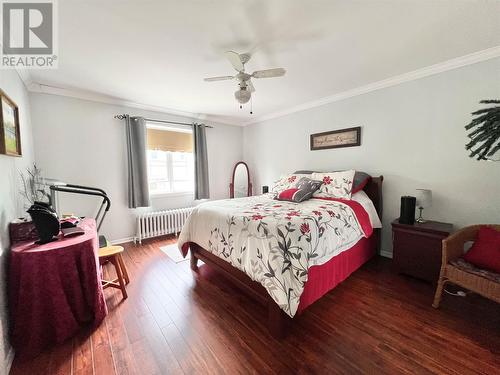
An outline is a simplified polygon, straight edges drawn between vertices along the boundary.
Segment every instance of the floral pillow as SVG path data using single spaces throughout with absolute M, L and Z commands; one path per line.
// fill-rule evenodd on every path
M 271 190 L 271 193 L 278 194 L 283 191 L 291 188 L 295 187 L 296 183 L 303 177 L 311 177 L 310 175 L 304 174 L 293 174 L 286 176 L 275 182 Z
M 313 195 L 314 198 L 328 198 L 347 199 L 351 199 L 352 189 L 355 172 L 355 170 L 346 170 L 348 171 L 321 173 L 312 173 L 311 178 L 315 180 L 319 180 L 323 182 L 321 186 Z

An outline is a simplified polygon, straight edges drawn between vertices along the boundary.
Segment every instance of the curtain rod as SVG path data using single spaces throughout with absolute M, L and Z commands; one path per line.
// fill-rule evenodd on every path
M 191 126 L 197 123 L 190 123 L 178 122 L 172 121 L 160 120 L 145 118 L 145 121 L 160 123 L 176 124 L 177 125 Z M 127 115 L 123 114 L 118 114 L 120 115 L 115 115 L 114 118 L 121 120 L 125 119 Z M 213 126 L 202 124 L 199 125 L 203 125 L 208 128 L 213 128 Z

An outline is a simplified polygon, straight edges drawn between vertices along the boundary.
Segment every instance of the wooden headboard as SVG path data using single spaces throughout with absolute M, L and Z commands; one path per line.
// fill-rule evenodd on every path
M 363 189 L 368 196 L 372 201 L 375 207 L 379 217 L 382 222 L 383 201 L 382 198 L 382 189 L 383 175 L 378 177 L 372 177 L 371 179 Z M 380 253 L 381 247 L 381 228 L 375 229 L 373 234 L 375 238 L 377 245 L 377 252 Z
M 363 189 L 368 196 L 372 201 L 374 205 L 379 216 L 380 220 L 382 220 L 383 203 L 382 198 L 382 189 L 383 175 L 378 177 L 372 177 L 371 179 Z

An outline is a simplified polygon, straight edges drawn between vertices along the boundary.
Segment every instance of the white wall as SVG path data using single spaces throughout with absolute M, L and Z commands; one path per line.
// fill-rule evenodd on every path
M 42 169 L 45 176 L 62 180 L 69 183 L 100 187 L 107 192 L 111 200 L 111 209 L 103 224 L 101 231 L 109 240 L 121 240 L 135 235 L 135 218 L 137 211 L 146 209 L 131 210 L 127 206 L 126 145 L 124 127 L 124 122 L 113 118 L 115 114 L 127 113 L 157 119 L 181 121 L 191 121 L 185 118 L 84 100 L 47 94 L 31 93 L 33 126 L 37 163 Z M 210 178 L 211 199 L 221 199 L 229 196 L 229 181 L 233 166 L 242 156 L 242 127 L 210 123 L 214 129 L 207 129 L 207 137 Z M 60 206 L 63 212 L 70 212 L 80 215 L 95 216 L 99 200 L 75 195 L 61 194 Z M 193 204 L 193 195 L 153 199 L 151 209 L 160 209 L 184 207 Z
M 282 174 L 299 169 L 330 170 L 352 168 L 368 172 L 374 176 L 384 175 L 383 251 L 392 251 L 390 222 L 399 216 L 400 197 L 407 194 L 414 195 L 416 188 L 428 188 L 433 190 L 433 206 L 425 211 L 425 217 L 437 220 L 450 222 L 459 227 L 474 223 L 500 222 L 500 163 L 480 162 L 468 158 L 464 146 L 467 140 L 464 127 L 471 119 L 470 112 L 480 108 L 479 99 L 500 99 L 500 58 L 484 62 L 395 86 L 257 124 L 247 126 L 244 131 L 244 158 L 254 172 L 255 189 L 260 189 L 260 185 L 269 185 Z M 360 147 L 314 151 L 309 151 L 309 134 L 353 126 L 362 126 L 362 143 Z
M 34 159 L 32 133 L 30 117 L 29 96 L 23 84 L 16 71 L 0 69 L 0 87 L 19 107 L 21 137 L 22 157 L 16 157 L 0 155 L 0 280 L 0 375 L 7 374 L 13 355 L 8 338 L 8 321 L 6 287 L 6 261 L 10 244 L 8 232 L 8 224 L 11 220 L 26 214 L 24 204 L 19 193 L 20 187 L 19 172 L 24 171 L 33 164 Z

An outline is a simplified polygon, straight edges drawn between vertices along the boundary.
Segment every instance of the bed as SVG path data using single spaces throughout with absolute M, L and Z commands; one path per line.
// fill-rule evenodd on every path
M 191 251 L 191 269 L 197 273 L 199 260 L 221 272 L 239 286 L 269 308 L 267 326 L 273 337 L 280 338 L 285 336 L 294 317 L 335 287 L 375 255 L 380 247 L 380 219 L 382 215 L 382 176 L 371 178 L 362 191 L 354 195 L 352 200 L 330 199 L 311 199 L 301 203 L 275 201 L 271 194 L 203 203 L 196 208 L 186 222 L 179 237 L 178 244 L 184 256 Z

